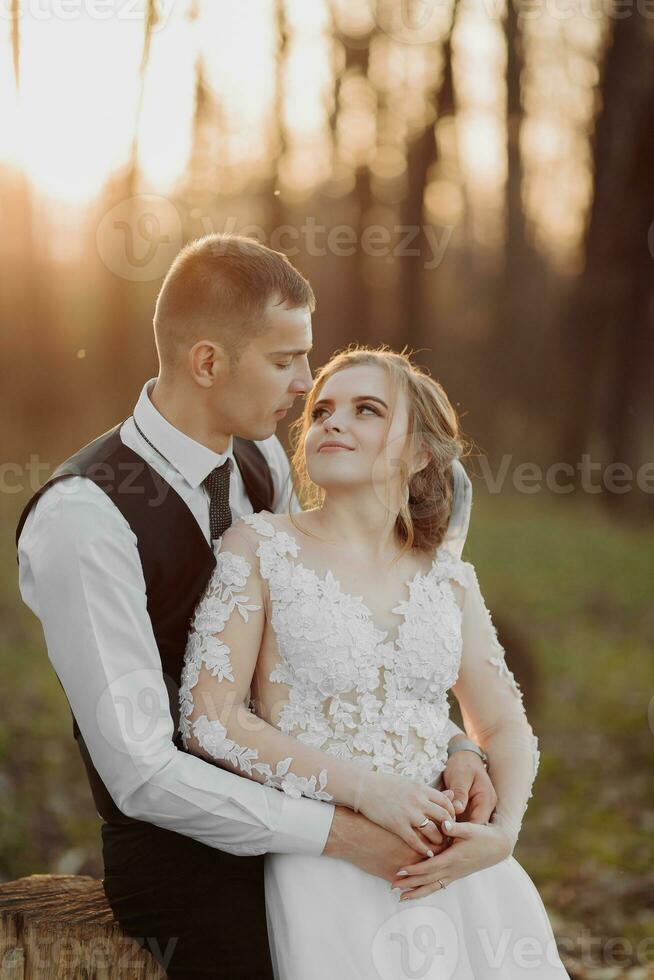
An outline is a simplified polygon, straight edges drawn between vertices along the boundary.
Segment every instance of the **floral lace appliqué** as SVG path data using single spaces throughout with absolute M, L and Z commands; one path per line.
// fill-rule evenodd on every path
M 492 632 L 491 642 L 496 651 L 495 655 L 488 658 L 488 662 L 493 665 L 511 688 L 515 696 L 524 704 L 524 698 L 523 693 L 513 673 L 509 668 L 506 662 L 506 652 L 499 640 L 496 629 L 482 594 L 482 600 Z M 534 780 L 538 772 L 540 761 L 539 741 L 529 724 L 530 736 L 530 745 L 532 757 Z M 533 794 L 530 792 L 529 799 Z
M 277 721 L 279 729 L 338 758 L 356 760 L 360 764 L 430 782 L 445 768 L 450 731 L 447 692 L 457 678 L 461 654 L 461 613 L 450 584 L 451 578 L 464 586 L 470 581 L 467 566 L 444 549 L 439 549 L 428 573 L 417 572 L 407 584 L 409 595 L 391 611 L 403 618 L 394 641 L 375 625 L 372 614 L 362 597 L 347 593 L 330 570 L 323 575 L 295 560 L 300 550 L 298 541 L 258 513 L 242 519 L 259 534 L 257 552 L 262 576 L 267 580 L 271 599 L 271 620 L 281 658 L 269 679 L 286 686 L 288 694 Z
M 327 774 L 324 768 L 320 773 L 317 780 L 314 775 L 309 778 L 296 775 L 290 771 L 292 756 L 277 763 L 274 774 L 269 764 L 255 761 L 260 757 L 257 750 L 241 746 L 228 737 L 227 730 L 219 720 L 211 720 L 204 714 L 192 723 L 193 733 L 199 744 L 209 755 L 218 760 L 225 760 L 249 775 L 256 772 L 264 777 L 264 784 L 278 789 L 295 798 L 305 796 L 328 802 L 333 800 L 333 796 L 326 792 Z
M 220 681 L 234 682 L 229 647 L 217 635 L 223 630 L 231 615 L 237 612 L 247 623 L 249 612 L 261 610 L 261 606 L 252 603 L 243 590 L 251 573 L 251 565 L 242 556 L 225 551 L 218 554 L 216 566 L 206 590 L 195 611 L 187 644 L 179 694 L 180 704 L 180 730 L 184 747 L 188 748 L 188 740 L 193 734 L 201 748 L 215 759 L 224 760 L 248 774 L 256 772 L 263 776 L 265 784 L 279 789 L 293 797 L 307 796 L 329 802 L 334 798 L 325 791 L 328 776 L 324 768 L 318 775 L 307 778 L 293 774 L 290 770 L 292 756 L 279 762 L 274 773 L 268 763 L 258 762 L 259 754 L 256 749 L 240 746 L 228 736 L 227 730 L 219 720 L 211 719 L 205 714 L 190 722 L 194 704 L 192 692 L 197 683 L 202 665 Z
M 242 593 L 251 572 L 251 565 L 241 556 L 226 552 L 217 554 L 216 567 L 194 614 L 187 643 L 179 693 L 180 713 L 180 730 L 184 746 L 191 734 L 189 719 L 193 709 L 193 698 L 191 692 L 197 683 L 202 663 L 217 680 L 234 682 L 229 648 L 216 634 L 220 633 L 235 609 L 246 622 L 249 612 L 259 610 L 260 606 L 251 604 L 248 596 Z

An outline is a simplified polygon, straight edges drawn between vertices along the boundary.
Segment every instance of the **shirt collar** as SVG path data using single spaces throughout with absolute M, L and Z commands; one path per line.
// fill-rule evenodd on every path
M 215 452 L 190 437 L 170 423 L 155 407 L 150 398 L 150 393 L 157 379 L 153 378 L 146 382 L 142 389 L 133 414 L 137 424 L 147 438 L 184 478 L 191 487 L 197 488 L 215 467 L 220 465 L 228 458 L 232 459 L 231 467 L 234 472 L 233 436 L 231 437 L 227 450 L 221 454 Z

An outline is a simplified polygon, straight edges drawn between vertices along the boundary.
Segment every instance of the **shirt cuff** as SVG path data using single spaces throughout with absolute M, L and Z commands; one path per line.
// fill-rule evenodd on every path
M 280 853 L 292 853 L 314 855 L 322 854 L 328 838 L 335 810 L 335 805 L 305 797 L 298 799 L 282 792 L 283 798 L 279 816 L 278 828 L 273 834 L 270 851 Z

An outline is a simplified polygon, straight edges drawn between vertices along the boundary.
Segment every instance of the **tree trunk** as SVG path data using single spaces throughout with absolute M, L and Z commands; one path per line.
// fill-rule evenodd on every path
M 601 84 L 601 111 L 597 122 L 594 141 L 595 190 L 585 238 L 585 266 L 572 302 L 563 343 L 562 367 L 567 368 L 564 394 L 565 424 L 562 435 L 560 458 L 575 464 L 595 441 L 610 461 L 638 465 L 638 443 L 642 428 L 639 413 L 643 410 L 652 375 L 654 331 L 651 222 L 654 211 L 654 43 L 646 19 L 637 16 L 612 20 L 613 30 L 605 59 Z M 634 495 L 608 494 L 607 503 L 617 504 Z
M 499 406 L 505 407 L 497 416 L 497 425 L 505 425 L 506 412 L 514 416 L 527 410 L 532 395 L 534 347 L 533 331 L 537 329 L 533 308 L 534 268 L 532 252 L 528 243 L 522 193 L 523 185 L 523 166 L 520 142 L 524 113 L 522 101 L 522 81 L 524 69 L 523 41 L 519 18 L 519 0 L 506 0 L 504 27 L 506 58 L 505 97 L 507 174 L 504 198 L 504 245 L 503 268 L 497 284 L 494 324 L 484 345 L 484 361 L 490 365 L 494 376 L 493 385 Z
M 409 228 L 418 230 L 411 247 L 417 254 L 400 256 L 401 307 L 411 336 L 419 342 L 434 343 L 433 332 L 427 330 L 424 320 L 424 311 L 426 305 L 424 283 L 424 265 L 427 248 L 424 231 L 424 196 L 430 172 L 438 161 L 438 149 L 434 129 L 436 120 L 455 115 L 456 110 L 452 58 L 452 38 L 458 11 L 458 0 L 455 0 L 449 30 L 443 42 L 443 74 L 439 90 L 432 93 L 430 104 L 430 114 L 425 127 L 409 144 L 407 155 L 407 194 L 401 208 L 402 224 Z

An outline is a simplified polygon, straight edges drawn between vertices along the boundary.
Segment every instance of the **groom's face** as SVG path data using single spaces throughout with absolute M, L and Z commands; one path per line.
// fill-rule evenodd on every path
M 226 430 L 235 435 L 256 440 L 266 439 L 274 433 L 278 424 L 291 408 L 296 398 L 307 394 L 314 384 L 307 357 L 312 347 L 311 315 L 307 307 L 289 308 L 287 304 L 271 300 L 265 311 L 266 329 L 245 348 L 240 359 L 227 376 L 220 392 L 220 413 L 228 426 Z

